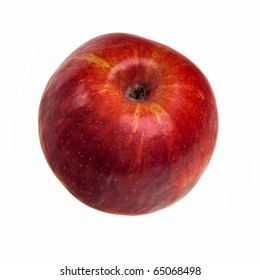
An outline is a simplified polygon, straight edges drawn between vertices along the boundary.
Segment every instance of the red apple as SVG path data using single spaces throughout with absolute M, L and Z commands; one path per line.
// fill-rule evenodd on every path
M 115 214 L 136 215 L 145 214 L 165 208 L 180 199 L 192 189 L 206 168 L 214 150 L 218 129 L 218 114 L 214 94 L 208 81 L 202 72 L 188 59 L 178 52 L 160 43 L 134 35 L 118 33 L 114 33 L 97 37 L 85 43 L 76 50 L 63 62 L 50 79 L 43 94 L 39 110 L 39 135 L 43 151 L 50 167 L 58 178 L 71 194 L 87 205 L 102 211 Z

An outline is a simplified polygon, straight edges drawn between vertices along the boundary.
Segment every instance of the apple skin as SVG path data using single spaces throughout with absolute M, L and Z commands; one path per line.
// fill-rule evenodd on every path
M 50 78 L 42 97 L 39 109 L 39 135 L 42 148 L 47 161 L 54 173 L 71 194 L 88 206 L 109 213 L 125 215 L 138 215 L 150 213 L 169 206 L 184 196 L 193 188 L 208 165 L 215 147 L 218 130 L 218 114 L 214 94 L 207 79 L 198 67 L 180 53 L 160 43 L 134 35 L 121 33 L 113 33 L 99 36 L 83 44 L 66 59 Z

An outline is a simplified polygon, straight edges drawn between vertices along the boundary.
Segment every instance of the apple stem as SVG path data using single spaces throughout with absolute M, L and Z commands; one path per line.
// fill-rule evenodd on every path
M 126 92 L 126 97 L 131 100 L 138 101 L 143 101 L 147 99 L 147 87 L 144 85 L 139 85 L 139 84 L 132 87 L 129 87 Z

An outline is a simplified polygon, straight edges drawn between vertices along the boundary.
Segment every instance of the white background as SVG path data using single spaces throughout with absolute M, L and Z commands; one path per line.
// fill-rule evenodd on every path
M 152 269 L 156 266 L 196 265 L 202 267 L 203 273 L 199 279 L 259 279 L 260 251 L 260 182 L 259 178 L 260 108 L 259 90 L 260 60 L 260 26 L 258 1 L 249 0 L 245 1 L 164 1 L 112 1 L 78 1 L 27 1 L 1 1 L 0 12 L 1 43 L 0 48 L 0 170 L 1 174 L 0 213 L 1 217 L 0 244 L 0 275 L 4 273 L 3 279 L 62 279 L 58 271 L 66 265 L 72 267 L 83 266 L 92 268 L 120 266 Z M 37 115 L 41 95 L 50 76 L 64 59 L 81 44 L 95 36 L 110 32 L 125 32 L 137 34 L 166 44 L 186 55 L 201 68 L 208 78 L 214 90 L 218 104 L 220 128 L 216 150 L 208 168 L 195 188 L 183 199 L 169 208 L 152 214 L 136 217 L 129 217 L 106 214 L 92 209 L 82 204 L 69 194 L 52 173 L 45 160 L 38 139 Z M 172 279 L 172 277 L 156 277 L 147 274 L 139 279 Z

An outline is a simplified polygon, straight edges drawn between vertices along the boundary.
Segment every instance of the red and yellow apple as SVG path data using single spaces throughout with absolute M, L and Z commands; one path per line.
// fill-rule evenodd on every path
M 63 62 L 50 79 L 43 94 L 39 109 L 39 133 L 41 145 L 47 161 L 54 173 L 71 194 L 90 207 L 109 213 L 129 215 L 137 215 L 149 213 L 162 209 L 172 204 L 187 194 L 194 186 L 208 165 L 215 147 L 218 129 L 218 115 L 214 94 L 207 79 L 198 67 L 180 53 L 160 43 L 134 35 L 119 33 L 112 33 L 97 37 L 85 43 L 76 50 Z

